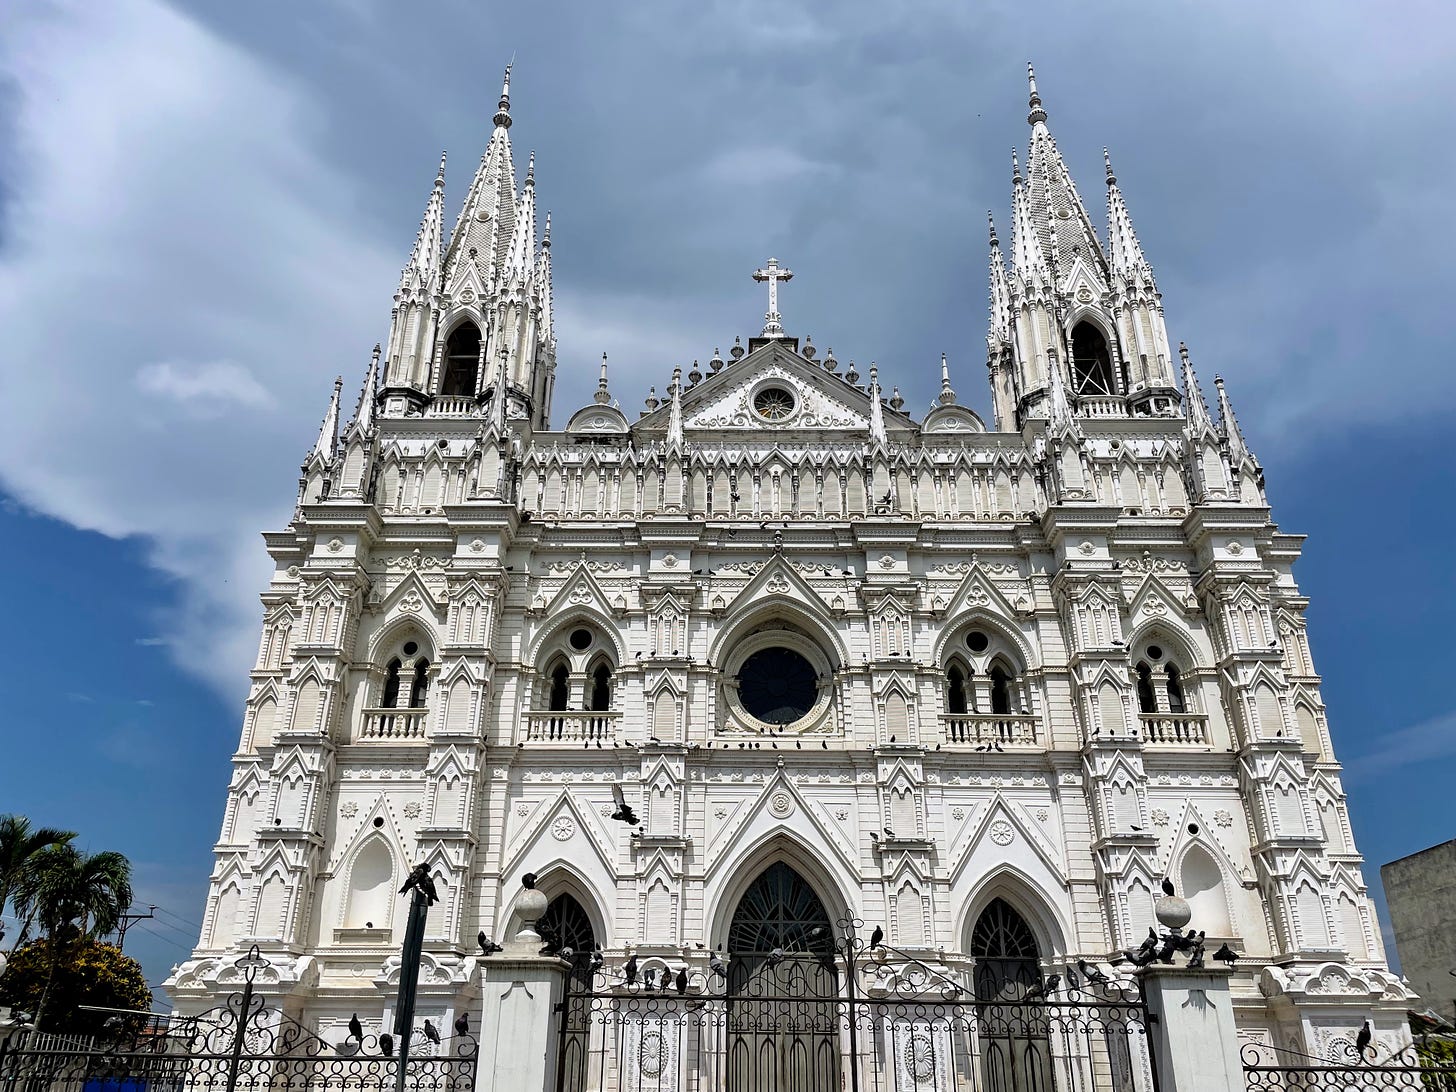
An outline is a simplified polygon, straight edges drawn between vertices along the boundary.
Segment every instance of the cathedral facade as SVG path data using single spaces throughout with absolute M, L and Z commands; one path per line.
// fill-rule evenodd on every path
M 1272 523 L 1261 470 L 1218 380 L 1211 413 L 1186 350 L 1170 345 L 1157 286 L 1109 162 L 1106 233 L 1096 230 L 1053 138 L 1033 79 L 1028 158 L 1014 169 L 1008 247 L 990 233 L 989 426 L 960 399 L 945 361 L 935 407 L 912 417 L 891 380 L 785 331 L 777 294 L 791 273 L 771 259 L 756 274 L 771 300 L 763 332 L 671 374 L 634 415 L 620 409 L 604 360 L 591 404 L 556 408 L 550 219 L 537 223 L 534 162 L 519 183 L 510 145 L 509 81 L 454 229 L 446 235 L 443 162 L 352 419 L 341 428 L 340 384 L 304 466 L 292 524 L 264 537 L 277 569 L 262 596 L 262 629 L 198 949 L 168 980 L 180 1011 L 207 1009 L 236 988 L 238 955 L 255 943 L 270 965 L 259 981 L 292 1016 L 337 1039 L 353 1012 L 374 1029 L 388 1025 L 398 980 L 405 871 L 425 861 L 441 896 L 428 917 L 419 1006 L 442 1027 L 479 1003 L 480 934 L 510 935 L 524 874 L 535 873 L 557 935 L 612 962 L 702 970 L 713 947 L 733 955 L 785 915 L 880 924 L 894 945 L 957 976 L 981 959 L 1022 959 L 1047 970 L 1137 946 L 1165 877 L 1190 902 L 1194 928 L 1242 954 L 1233 979 L 1238 1025 L 1248 1039 L 1319 1054 L 1373 1016 L 1378 1035 L 1397 1039 L 1407 993 L 1387 966 L 1350 825 L 1293 569 L 1303 541 Z

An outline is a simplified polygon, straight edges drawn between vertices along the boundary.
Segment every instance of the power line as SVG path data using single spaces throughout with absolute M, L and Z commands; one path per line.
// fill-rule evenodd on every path
M 144 925 L 138 926 L 141 931 L 150 935 L 162 942 L 179 950 L 191 953 L 192 948 L 191 945 L 173 939 L 156 932 Z
M 171 911 L 163 907 L 157 907 L 157 912 L 162 915 L 174 919 L 178 922 L 200 932 L 201 928 L 200 922 L 193 921 Z

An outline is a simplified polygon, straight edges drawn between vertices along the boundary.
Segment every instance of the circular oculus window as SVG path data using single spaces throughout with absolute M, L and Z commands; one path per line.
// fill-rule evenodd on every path
M 795 411 L 796 403 L 794 395 L 785 388 L 777 386 L 768 386 L 757 391 L 753 397 L 753 405 L 756 412 L 766 420 L 776 422 L 787 420 Z
M 772 647 L 753 652 L 744 662 L 738 674 L 740 701 L 745 711 L 761 722 L 779 725 L 790 724 L 807 716 L 814 706 L 818 698 L 817 674 L 812 664 L 798 652 L 784 647 Z
M 971 651 L 978 653 L 985 651 L 989 646 L 989 638 L 985 633 L 978 631 L 972 631 L 967 637 L 967 644 Z
M 577 629 L 570 634 L 569 643 L 575 650 L 580 651 L 584 650 L 592 644 L 593 640 L 593 635 L 588 629 Z

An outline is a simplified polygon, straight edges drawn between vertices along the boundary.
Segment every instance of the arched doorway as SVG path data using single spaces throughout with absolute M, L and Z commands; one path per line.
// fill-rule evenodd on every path
M 573 952 L 570 990 L 586 990 L 590 988 L 590 971 L 591 955 L 596 945 L 595 933 L 589 917 L 580 902 L 569 893 L 562 893 L 550 900 L 544 913 L 537 923 L 538 933 L 561 949 L 570 948 Z
M 970 953 L 976 961 L 975 994 L 978 1005 L 978 1033 L 984 1092 L 1052 1092 L 1050 1023 L 1045 1006 L 1026 1000 L 1027 993 L 1042 982 L 1039 946 L 1026 920 L 1008 903 L 996 897 L 978 917 L 972 933 Z
M 728 934 L 729 967 L 727 1008 L 729 1089 L 757 1092 L 837 1092 L 840 1085 L 837 1006 L 838 984 L 832 926 L 824 905 L 811 886 L 791 866 L 779 861 L 762 871 L 739 900 Z

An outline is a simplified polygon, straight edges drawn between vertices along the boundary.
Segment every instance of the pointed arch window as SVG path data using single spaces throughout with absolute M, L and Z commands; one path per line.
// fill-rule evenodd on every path
M 1074 392 L 1078 395 L 1097 396 L 1117 394 L 1108 342 L 1101 330 L 1092 322 L 1082 321 L 1073 328 L 1071 336 L 1071 351 Z
M 536 926 L 538 932 L 561 948 L 569 948 L 573 950 L 571 977 L 579 989 L 590 982 L 592 956 L 597 944 L 591 920 L 581 903 L 571 893 L 563 893 L 552 898 Z
M 441 388 L 441 395 L 473 397 L 476 391 L 481 343 L 480 329 L 472 322 L 465 322 L 455 329 L 448 338 L 446 345 L 444 377 Z
M 947 673 L 946 712 L 951 715 L 964 714 L 968 712 L 966 681 L 966 674 L 958 664 L 952 664 Z
M 429 683 L 428 672 L 430 665 L 428 659 L 423 657 L 416 662 L 411 682 L 409 701 L 409 708 L 420 708 L 424 706 Z
M 1166 679 L 1165 686 L 1169 712 L 1176 714 L 1183 714 L 1187 712 L 1187 707 L 1182 686 L 1180 671 L 1174 663 L 1167 663 L 1164 670 Z
M 1012 676 L 1003 663 L 998 662 L 992 666 L 989 674 L 991 682 L 991 711 L 993 715 L 1008 715 L 1012 714 L 1011 701 L 1011 682 Z
M 1150 666 L 1145 661 L 1138 663 L 1136 668 L 1137 678 L 1137 694 L 1140 713 L 1153 714 L 1158 711 Z
M 975 997 L 978 1002 L 1000 1004 L 1021 1002 L 1027 992 L 1042 981 L 1038 943 L 1024 918 L 1003 899 L 993 899 L 975 923 L 970 948 L 976 963 Z M 1049 1092 L 1053 1087 L 1048 1022 L 1031 1014 L 997 1008 L 990 1011 L 998 1014 L 995 1018 L 978 1020 L 983 1087 L 998 1092 Z
M 611 685 L 612 675 L 610 667 L 604 663 L 600 663 L 594 670 L 591 677 L 591 693 L 590 706 L 593 711 L 605 711 L 611 708 Z
M 569 686 L 569 668 L 565 662 L 558 662 L 550 673 L 549 710 L 554 711 L 564 711 L 568 708 Z
M 397 657 L 390 660 L 387 666 L 385 680 L 381 695 L 380 705 L 384 708 L 393 708 L 397 706 L 400 689 L 400 676 L 402 665 L 401 660 Z

